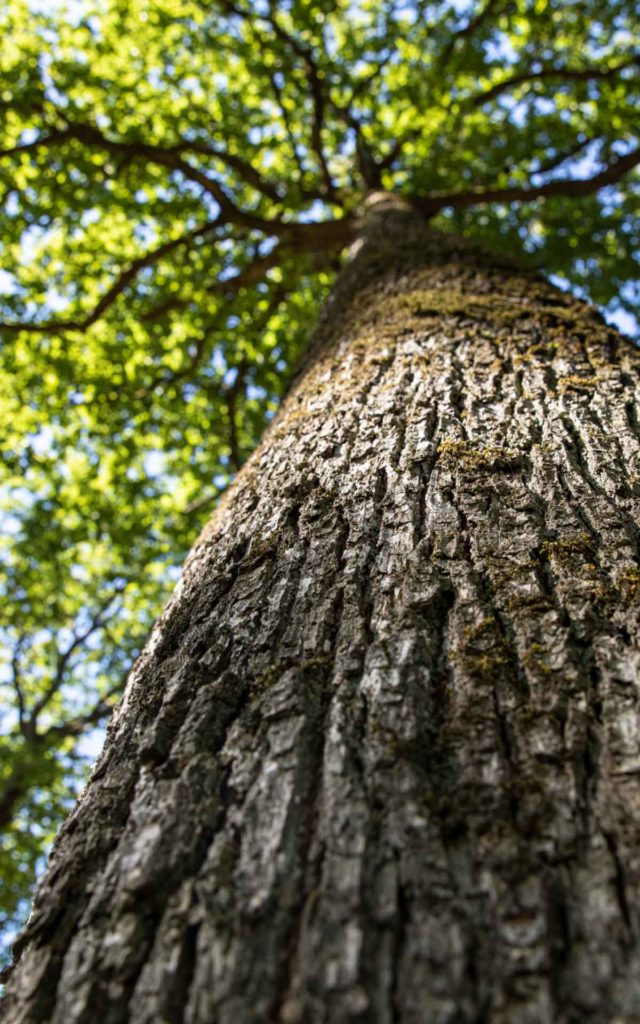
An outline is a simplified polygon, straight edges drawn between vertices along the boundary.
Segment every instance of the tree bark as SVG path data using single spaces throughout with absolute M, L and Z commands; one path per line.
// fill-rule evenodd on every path
M 189 557 L 181 582 L 132 676 L 87 789 L 60 833 L 10 980 L 6 1024 L 268 1024 L 397 1024 L 638 1022 L 640 1015 L 638 932 L 640 735 L 638 730 L 640 474 L 639 353 L 590 308 L 535 276 L 426 227 L 389 197 L 373 205 L 287 400 L 261 446 L 238 477 Z

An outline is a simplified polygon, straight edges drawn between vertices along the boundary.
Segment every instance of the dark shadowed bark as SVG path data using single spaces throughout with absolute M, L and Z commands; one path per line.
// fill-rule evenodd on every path
M 639 354 L 589 308 L 537 278 L 423 226 L 389 198 L 374 206 L 281 413 L 197 543 L 180 584 L 134 672 L 87 790 L 63 828 L 19 952 L 5 1011 L 6 1024 L 215 1024 L 420 1024 L 630 1023 L 640 1020 L 638 933 L 640 735 L 638 731 L 640 473 Z

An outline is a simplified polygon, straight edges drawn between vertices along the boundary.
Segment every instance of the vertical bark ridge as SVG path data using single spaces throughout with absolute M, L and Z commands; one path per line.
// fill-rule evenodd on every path
M 236 1024 L 366 1024 L 578 1024 L 628 1024 L 640 1018 L 638 969 L 640 520 L 639 354 L 586 306 L 535 277 L 424 227 L 387 200 L 368 219 L 278 417 L 193 550 L 179 586 L 137 666 L 82 801 L 63 827 L 35 905 L 5 1006 L 8 1023 Z

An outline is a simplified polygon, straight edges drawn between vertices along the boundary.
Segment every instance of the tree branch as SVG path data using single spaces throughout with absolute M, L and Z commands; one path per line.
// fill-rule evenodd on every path
M 169 385 L 192 376 L 200 365 L 206 353 L 206 344 L 222 315 L 225 319 L 229 311 L 223 306 L 195 343 L 195 351 L 189 364 L 177 370 L 160 374 L 149 384 L 134 393 L 134 398 L 138 400 L 147 396 L 157 387 Z M 281 257 L 280 246 L 264 257 L 258 256 L 242 270 L 229 279 L 216 282 L 207 288 L 209 292 L 220 291 L 228 302 L 241 288 L 260 282 L 269 268 L 278 265 Z M 267 315 L 257 326 L 257 330 L 261 330 L 273 312 L 274 299 L 268 304 Z M 166 312 L 168 308 L 175 309 L 185 305 L 183 301 L 175 299 L 169 308 L 166 303 L 161 312 Z M 284 288 L 276 289 L 277 303 L 281 300 L 280 292 L 284 293 Z
M 483 24 L 491 15 L 497 9 L 502 5 L 503 0 L 488 0 L 475 15 L 471 17 L 463 27 L 453 34 L 449 41 L 436 59 L 436 66 L 442 68 L 446 65 L 454 49 L 458 42 L 470 39 Z
M 179 172 L 186 178 L 197 184 L 216 201 L 226 222 L 276 235 L 283 226 L 281 219 L 267 220 L 238 207 L 218 182 L 190 163 L 181 154 L 185 147 L 177 147 L 165 149 L 142 141 L 130 142 L 111 139 L 93 125 L 79 124 L 65 119 L 67 127 L 64 131 L 55 131 L 40 140 L 41 144 L 59 144 L 64 141 L 75 140 L 92 147 L 101 148 L 113 155 L 120 154 L 128 159 L 141 158 Z
M 413 139 L 418 138 L 422 132 L 418 129 L 412 129 L 401 138 L 397 139 L 390 151 L 383 157 L 379 160 L 378 165 L 380 172 L 391 168 L 393 164 L 399 157 L 405 144 Z
M 608 69 L 597 68 L 577 69 L 547 67 L 534 72 L 523 72 L 502 80 L 481 93 L 469 98 L 468 103 L 474 107 L 479 107 L 507 91 L 521 84 L 553 78 L 559 78 L 564 81 L 580 81 L 607 80 L 612 78 L 621 71 L 639 62 L 638 56 L 634 55 L 620 64 Z
M 27 330 L 39 333 L 62 333 L 69 330 L 85 331 L 96 322 L 115 301 L 142 269 L 153 265 L 159 260 L 182 245 L 186 245 L 213 230 L 219 225 L 221 219 L 217 218 L 170 241 L 164 243 L 133 261 L 126 270 L 122 272 L 88 314 L 84 318 L 64 320 L 54 319 L 40 323 L 22 322 L 0 322 L 0 330 L 15 332 Z
M 274 74 L 269 75 L 271 84 L 283 121 L 291 149 L 293 158 L 298 170 L 300 176 L 301 182 L 304 177 L 305 171 L 299 156 L 289 114 L 283 101 L 282 91 L 278 84 Z M 311 198 L 319 198 L 319 193 L 316 197 L 315 193 Z
M 54 739 L 58 740 L 67 738 L 80 736 L 89 726 L 98 724 L 111 714 L 114 708 L 114 699 L 118 697 L 129 674 L 127 670 L 120 682 L 115 686 L 102 698 L 96 704 L 90 711 L 73 719 L 49 727 L 41 735 L 41 740 L 48 742 Z
M 88 315 L 79 319 L 54 319 L 38 323 L 25 321 L 0 321 L 0 331 L 13 332 L 27 331 L 60 334 L 70 330 L 85 331 L 106 311 L 142 269 L 153 264 L 164 255 L 225 223 L 222 216 L 158 247 L 135 260 L 117 279 Z M 341 248 L 352 240 L 356 222 L 354 217 L 348 216 L 337 220 L 313 222 L 280 222 L 278 235 L 286 242 L 286 248 L 301 252 L 314 252 L 334 250 Z M 256 261 L 256 265 L 246 269 L 234 278 L 217 282 L 208 289 L 233 294 L 242 286 L 254 283 L 269 268 L 276 265 L 285 247 L 283 246 Z M 148 322 L 171 308 L 179 308 L 180 299 L 174 304 L 163 304 L 159 313 L 156 309 L 141 319 Z
M 561 152 L 556 154 L 540 164 L 529 173 L 537 175 L 547 173 L 554 170 L 568 160 L 576 156 L 586 148 L 597 140 L 597 136 L 586 136 L 583 140 L 578 140 L 569 148 Z
M 282 198 L 276 185 L 266 181 L 252 165 L 237 155 L 203 143 L 195 142 L 186 142 L 181 145 L 182 151 L 211 156 L 237 172 L 244 181 L 266 197 L 275 202 L 280 202 Z
M 293 51 L 303 62 L 309 85 L 313 111 L 311 129 L 311 147 L 316 155 L 320 166 L 327 196 L 332 198 L 335 194 L 335 186 L 332 180 L 322 142 L 322 133 L 324 125 L 325 103 L 324 89 L 319 70 L 311 48 L 304 45 L 281 26 L 270 2 L 270 15 L 265 19 L 272 28 L 276 37 Z
M 242 287 L 248 287 L 261 281 L 264 277 L 268 270 L 279 265 L 283 257 L 286 247 L 281 244 L 273 248 L 270 252 L 264 255 L 257 254 L 252 261 L 234 275 L 223 280 L 218 280 L 207 287 L 208 293 L 220 293 L 230 300 Z
M 31 787 L 26 783 L 24 775 L 19 766 L 18 770 L 14 770 L 5 781 L 0 796 L 0 830 L 4 830 L 11 822 L 13 817 L 16 806 L 20 800 Z
M 540 186 L 517 186 L 489 189 L 481 189 L 422 197 L 414 197 L 410 200 L 416 208 L 430 216 L 445 208 L 458 209 L 491 202 L 516 202 L 529 201 L 552 196 L 568 196 L 573 198 L 591 194 L 622 179 L 627 173 L 640 164 L 640 146 L 614 160 L 597 174 L 589 178 L 555 180 Z
M 309 92 L 312 104 L 312 115 L 310 144 L 319 164 L 324 185 L 325 197 L 334 198 L 336 190 L 329 169 L 322 141 L 322 135 L 326 102 L 324 88 L 320 72 L 312 50 L 284 28 L 277 18 L 273 3 L 269 2 L 269 15 L 245 12 L 232 0 L 219 0 L 220 5 L 225 12 L 249 22 L 256 33 L 253 19 L 258 19 L 270 26 L 276 38 L 302 62 L 309 86 Z M 259 34 L 262 44 L 265 39 Z
M 118 586 L 115 590 L 92 617 L 88 627 L 82 632 L 74 635 L 72 640 L 64 650 L 58 653 L 54 675 L 39 700 L 35 702 L 30 712 L 30 718 L 35 733 L 36 729 L 38 716 L 50 702 L 63 684 L 70 659 L 74 653 L 94 632 L 105 624 L 103 619 L 113 602 L 122 592 L 125 586 Z
M 164 147 L 144 142 L 131 142 L 109 139 L 93 126 L 76 124 L 65 118 L 66 128 L 53 130 L 30 142 L 0 151 L 0 158 L 37 150 L 44 147 L 56 145 L 69 141 L 79 141 L 91 145 L 99 144 L 113 151 L 123 152 L 129 159 L 140 156 L 180 169 L 188 176 L 197 175 L 198 170 L 184 161 L 184 155 L 190 153 L 214 158 L 238 173 L 244 181 L 266 197 L 275 202 L 280 201 L 281 197 L 276 186 L 265 180 L 253 166 L 238 155 L 204 142 L 181 140 L 172 146 Z M 216 183 L 207 178 L 206 186 L 208 192 Z M 201 184 L 203 179 L 193 178 Z
M 225 488 L 216 488 L 213 493 L 210 492 L 194 500 L 187 505 L 184 510 L 184 515 L 189 515 L 209 505 L 220 497 L 224 492 Z
M 22 687 L 22 671 L 20 663 L 20 659 L 21 651 L 26 639 L 25 634 L 21 634 L 18 638 L 12 652 L 11 661 L 11 681 L 16 697 L 18 712 L 18 720 L 20 731 L 27 739 L 28 727 L 28 721 L 26 713 L 26 704 L 24 694 Z
M 265 256 L 257 256 L 246 266 L 236 274 L 223 280 L 217 280 L 207 286 L 206 291 L 210 294 L 219 293 L 229 300 L 243 287 L 248 287 L 261 281 L 268 270 L 279 264 L 282 258 L 288 250 L 285 244 L 281 243 Z M 152 309 L 140 318 L 143 323 L 152 322 L 168 312 L 185 307 L 191 301 L 178 298 L 173 298 Z
M 354 101 L 374 83 L 390 60 L 394 52 L 390 47 L 377 62 L 373 71 L 361 79 L 354 85 L 349 102 L 351 107 Z
M 351 128 L 355 134 L 358 168 L 363 181 L 368 190 L 381 189 L 381 164 L 375 157 L 371 148 L 364 137 L 361 124 L 353 113 L 350 100 L 346 105 L 342 106 L 332 100 L 332 105 L 338 114 L 343 117 L 347 126 Z
M 234 381 L 224 390 L 223 397 L 227 412 L 229 432 L 229 439 L 230 461 L 232 467 L 236 472 L 240 470 L 243 460 L 240 449 L 237 430 L 236 413 L 237 398 L 245 384 L 245 377 L 249 367 L 246 357 L 234 367 L 237 371 Z

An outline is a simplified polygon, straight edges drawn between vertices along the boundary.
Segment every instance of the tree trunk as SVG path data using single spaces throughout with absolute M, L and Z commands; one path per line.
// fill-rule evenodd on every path
M 639 354 L 591 309 L 536 277 L 426 228 L 389 197 L 373 206 L 282 411 L 195 546 L 179 586 L 134 672 L 90 784 L 61 831 L 9 984 L 4 1021 L 61 1024 L 342 1024 L 397 1024 L 637 1022 L 640 1018 L 638 931 L 640 736 L 638 730 L 640 471 Z

